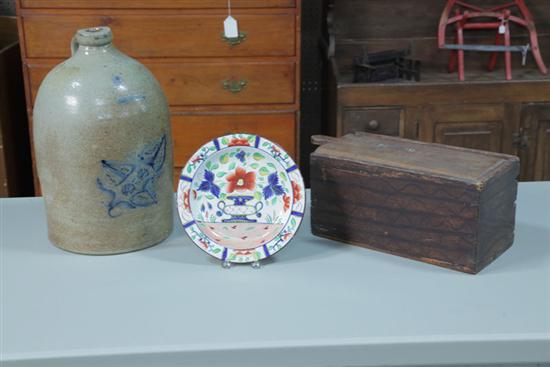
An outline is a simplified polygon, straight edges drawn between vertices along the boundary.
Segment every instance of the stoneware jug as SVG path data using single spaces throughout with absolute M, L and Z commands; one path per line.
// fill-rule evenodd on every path
M 167 101 L 156 79 L 142 64 L 118 51 L 112 44 L 112 34 L 108 26 L 78 30 L 72 42 L 72 57 L 56 67 L 47 75 L 39 89 L 35 102 L 33 128 L 37 169 L 46 206 L 49 238 L 58 247 L 73 252 L 89 254 L 116 254 L 140 249 L 159 243 L 169 235 L 172 229 L 172 142 Z

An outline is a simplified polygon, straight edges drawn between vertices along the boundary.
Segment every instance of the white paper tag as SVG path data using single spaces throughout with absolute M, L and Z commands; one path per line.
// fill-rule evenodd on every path
M 506 28 L 504 24 L 501 24 L 498 29 L 499 34 L 505 34 L 506 30 Z
M 239 36 L 237 20 L 232 17 L 233 16 L 229 16 L 225 19 L 224 24 L 224 34 L 226 38 L 236 38 Z

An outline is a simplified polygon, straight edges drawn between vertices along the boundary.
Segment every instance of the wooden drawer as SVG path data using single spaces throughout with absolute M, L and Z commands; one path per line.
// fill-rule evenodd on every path
M 400 108 L 387 108 L 365 107 L 359 107 L 355 108 L 345 108 L 343 112 L 343 118 L 342 135 L 357 132 L 367 132 L 393 136 L 402 136 L 404 127 L 404 110 Z
M 206 15 L 192 14 L 179 14 L 174 11 L 170 14 L 153 12 L 132 14 L 101 10 L 97 10 L 94 14 L 74 14 L 70 13 L 54 14 L 24 14 L 21 19 L 25 37 L 26 57 L 35 58 L 66 58 L 70 56 L 69 45 L 72 37 L 77 29 L 102 25 L 111 27 L 115 36 L 114 43 L 124 52 L 133 57 L 142 58 L 166 57 L 261 56 L 294 56 L 296 51 L 295 16 L 294 11 L 279 10 L 275 13 L 263 14 L 239 14 L 238 10 L 233 13 L 239 22 L 239 30 L 246 33 L 246 39 L 240 44 L 232 46 L 222 39 L 223 22 L 228 13 L 222 12 L 215 14 L 210 13 Z
M 172 129 L 174 145 L 174 165 L 180 168 L 184 166 L 191 155 L 199 148 L 208 141 L 219 136 L 232 133 L 243 133 L 258 134 L 279 144 L 293 157 L 296 152 L 296 116 L 293 112 L 286 114 L 255 114 L 215 115 L 172 115 Z
M 170 104 L 174 106 L 189 105 L 201 105 L 270 104 L 291 104 L 295 102 L 295 76 L 296 66 L 294 62 L 267 63 L 249 62 L 238 63 L 233 61 L 228 63 L 157 64 L 151 64 L 147 65 L 156 76 L 168 98 Z M 237 87 L 238 92 L 228 90 L 227 88 Z M 243 87 L 241 83 L 247 83 Z
M 157 9 L 166 8 L 173 9 L 177 8 L 192 9 L 220 8 L 225 9 L 227 6 L 227 0 L 150 0 L 86 0 L 22 0 L 21 3 L 23 8 L 61 8 L 65 9 L 76 8 L 80 8 L 117 9 L 121 8 L 132 9 Z M 232 8 L 264 8 L 287 7 L 296 7 L 296 0 L 232 0 L 231 3 Z
M 239 105 L 262 104 L 293 104 L 295 100 L 295 78 L 296 66 L 295 62 L 263 63 L 258 62 L 200 63 L 167 63 L 145 62 L 146 66 L 150 69 L 159 81 L 168 99 L 170 106 L 210 105 Z M 37 64 L 28 66 L 32 100 L 34 102 L 38 89 L 43 79 L 52 67 L 51 65 L 44 65 Z M 247 82 L 240 92 L 234 93 L 224 88 L 223 81 L 231 83 Z

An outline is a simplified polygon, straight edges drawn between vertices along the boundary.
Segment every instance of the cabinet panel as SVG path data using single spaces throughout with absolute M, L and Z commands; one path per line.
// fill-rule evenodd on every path
M 447 105 L 425 106 L 419 133 L 421 140 L 431 142 L 487 151 L 515 154 L 515 148 L 513 144 L 513 134 L 519 130 L 519 117 L 516 106 L 500 104 L 473 104 L 469 105 Z
M 345 108 L 343 112 L 343 118 L 342 135 L 355 132 L 366 132 L 394 136 L 401 136 L 404 128 L 404 111 L 400 108 L 385 108 L 367 107 L 365 108 Z
M 538 131 L 537 136 L 537 151 L 535 163 L 535 180 L 539 180 L 550 181 L 550 119 L 540 122 Z
M 105 25 L 111 27 L 115 36 L 114 44 L 130 56 L 138 58 L 169 57 L 205 57 L 222 56 L 226 57 L 249 56 L 294 56 L 296 51 L 295 32 L 295 13 L 281 10 L 276 14 L 234 14 L 239 20 L 239 30 L 246 33 L 246 37 L 240 44 L 232 45 L 222 38 L 223 22 L 227 14 L 186 15 L 182 14 L 120 14 L 98 9 L 97 14 L 23 14 L 22 19 L 22 27 L 25 37 L 26 58 L 66 58 L 70 56 L 70 42 L 76 29 Z M 48 41 L 44 41 L 44 34 L 48 34 Z
M 497 152 L 501 152 L 502 148 L 501 144 L 502 138 L 502 124 L 498 122 L 475 122 L 471 123 L 465 122 L 453 122 L 449 123 L 438 123 L 435 127 L 435 135 L 434 142 L 448 145 Z
M 520 155 L 521 161 L 521 177 L 525 180 L 550 180 L 550 104 L 525 104 L 522 110 L 522 119 L 521 128 L 523 139 L 525 146 Z

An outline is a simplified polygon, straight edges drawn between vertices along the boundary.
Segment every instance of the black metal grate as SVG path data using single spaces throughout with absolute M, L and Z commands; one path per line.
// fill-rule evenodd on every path
M 311 135 L 322 134 L 326 132 L 326 115 L 324 111 L 324 101 L 326 90 L 326 59 L 321 48 L 321 40 L 324 31 L 326 12 L 326 0 L 302 0 L 302 48 L 301 71 L 301 117 L 300 140 L 300 166 L 306 185 L 309 186 L 309 158 L 311 153 L 315 148 L 310 141 Z

